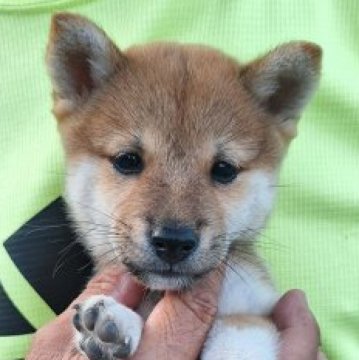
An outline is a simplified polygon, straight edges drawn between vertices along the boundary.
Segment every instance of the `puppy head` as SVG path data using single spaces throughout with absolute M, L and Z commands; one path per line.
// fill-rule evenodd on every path
M 251 241 L 263 226 L 271 208 L 278 169 L 290 140 L 295 134 L 296 122 L 317 84 L 320 70 L 321 50 L 315 44 L 295 42 L 284 45 L 251 63 L 242 65 L 215 50 L 204 47 L 173 44 L 155 44 L 132 48 L 122 53 L 97 26 L 82 17 L 59 13 L 53 18 L 47 57 L 47 62 L 53 85 L 54 97 L 54 110 L 62 137 L 67 160 L 66 198 L 74 221 L 87 246 L 100 266 L 110 263 L 124 264 L 152 289 L 178 289 L 184 287 L 225 261 L 235 244 Z

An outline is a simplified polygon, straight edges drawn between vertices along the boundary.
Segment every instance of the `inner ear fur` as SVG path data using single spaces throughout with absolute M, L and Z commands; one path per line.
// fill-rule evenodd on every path
M 268 112 L 278 117 L 282 121 L 293 119 L 298 119 L 303 109 L 310 99 L 319 81 L 320 75 L 322 51 L 318 45 L 306 42 L 291 42 L 276 48 L 260 58 L 243 67 L 240 73 L 240 79 L 244 85 L 258 103 Z
M 52 18 L 50 36 L 48 44 L 46 60 L 48 69 L 52 82 L 54 98 L 54 113 L 59 118 L 63 117 L 74 111 L 77 105 L 86 101 L 92 94 L 97 89 L 102 86 L 115 71 L 119 67 L 123 66 L 126 60 L 124 56 L 103 31 L 92 22 L 81 16 L 65 13 L 57 13 Z

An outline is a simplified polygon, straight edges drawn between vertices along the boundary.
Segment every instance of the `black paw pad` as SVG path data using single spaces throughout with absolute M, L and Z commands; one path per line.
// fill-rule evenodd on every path
M 98 328 L 97 333 L 98 336 L 100 340 L 106 343 L 115 343 L 117 342 L 119 337 L 119 333 L 115 323 L 112 321 L 106 321 L 102 326 Z
M 84 350 L 86 354 L 90 360 L 99 360 L 106 359 L 105 355 L 100 348 L 93 338 L 89 338 L 84 347 Z
M 82 324 L 81 323 L 80 314 L 77 312 L 73 317 L 72 321 L 75 328 L 80 332 L 83 330 Z
M 99 310 L 98 307 L 93 307 L 87 310 L 86 310 L 83 316 L 83 320 L 84 324 L 89 331 L 92 331 L 94 328 L 99 314 Z
M 116 358 L 123 359 L 121 358 L 126 358 L 130 355 L 131 349 L 131 340 L 128 336 L 121 344 L 115 348 L 114 347 L 113 356 Z

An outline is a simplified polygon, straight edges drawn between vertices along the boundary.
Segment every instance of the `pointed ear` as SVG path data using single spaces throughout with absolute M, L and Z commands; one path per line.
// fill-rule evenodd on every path
M 291 42 L 278 47 L 264 56 L 258 59 L 244 67 L 241 72 L 241 78 L 245 86 L 259 103 L 263 107 L 272 114 L 278 116 L 280 120 L 297 119 L 313 93 L 319 81 L 321 65 L 321 48 L 315 44 L 303 42 Z
M 118 49 L 100 28 L 85 18 L 80 16 L 66 13 L 59 13 L 52 17 L 50 36 L 47 51 L 47 62 L 48 70 L 52 81 L 54 96 L 54 113 L 59 118 L 66 116 L 73 112 L 78 105 L 84 103 L 92 94 L 97 89 L 113 74 L 115 70 L 125 62 L 125 58 Z

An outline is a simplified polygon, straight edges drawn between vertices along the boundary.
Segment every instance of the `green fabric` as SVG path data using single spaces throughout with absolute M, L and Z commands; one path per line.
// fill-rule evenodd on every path
M 247 0 L 220 1 L 196 0 L 146 0 L 59 1 L 0 0 L 0 155 L 1 159 L 0 194 L 0 245 L 28 219 L 60 194 L 63 180 L 63 158 L 54 120 L 50 112 L 51 105 L 50 88 L 44 65 L 44 56 L 50 16 L 53 11 L 68 10 L 86 15 L 102 26 L 123 48 L 135 43 L 157 40 L 172 40 L 209 44 L 243 60 L 250 59 L 279 43 L 295 39 L 304 39 L 316 42 L 324 48 L 323 78 L 318 94 L 305 113 L 299 127 L 299 136 L 292 145 L 283 169 L 278 205 L 268 230 L 262 240 L 262 249 L 271 264 L 280 289 L 301 288 L 307 292 L 311 306 L 321 326 L 323 345 L 330 359 L 359 359 L 359 243 L 359 85 L 359 45 L 358 36 L 359 2 L 355 0 L 340 1 L 282 0 L 273 1 Z M 37 327 L 49 320 L 52 312 L 16 270 L 1 248 L 0 277 L 1 283 L 25 318 Z M 0 338 L 0 359 L 11 360 L 26 352 L 29 338 L 25 336 Z
M 0 247 L 0 277 L 2 286 L 6 289 L 7 294 L 14 304 L 17 309 L 23 314 L 28 322 L 35 328 L 39 328 L 46 320 L 49 321 L 56 315 L 37 294 L 27 281 L 26 281 L 9 256 L 4 247 Z M 42 312 L 38 312 L 40 308 Z

